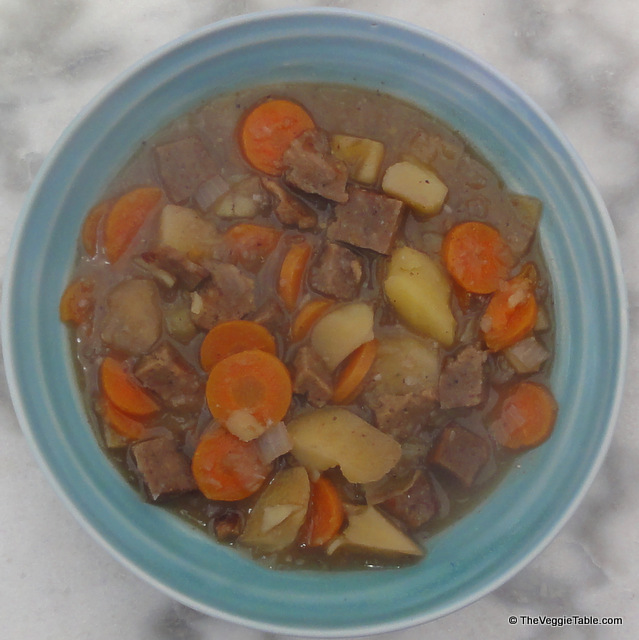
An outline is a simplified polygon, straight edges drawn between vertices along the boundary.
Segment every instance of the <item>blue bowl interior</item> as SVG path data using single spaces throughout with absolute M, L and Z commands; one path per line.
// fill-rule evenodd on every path
M 19 420 L 46 474 L 82 523 L 118 558 L 141 576 L 186 604 L 213 615 L 271 631 L 327 636 L 387 631 L 423 622 L 461 607 L 500 585 L 540 551 L 573 511 L 602 460 L 617 413 L 626 353 L 626 302 L 615 239 L 606 211 L 578 157 L 546 117 L 516 88 L 465 51 L 435 35 L 392 21 L 346 11 L 314 10 L 263 14 L 212 25 L 159 51 L 116 82 L 80 114 L 55 147 L 33 187 L 16 230 L 8 266 L 3 303 L 3 339 L 9 382 Z M 540 233 L 556 291 L 557 352 L 552 384 L 561 408 L 555 434 L 549 442 L 526 454 L 482 506 L 429 542 L 427 559 L 414 567 L 393 571 L 327 573 L 267 570 L 214 542 L 165 511 L 143 503 L 110 464 L 95 441 L 78 390 L 66 331 L 58 319 L 58 302 L 73 266 L 78 234 L 85 213 L 142 140 L 171 119 L 210 96 L 247 86 L 282 81 L 340 82 L 385 91 L 419 105 L 464 134 L 498 170 L 511 188 L 540 197 L 546 205 Z

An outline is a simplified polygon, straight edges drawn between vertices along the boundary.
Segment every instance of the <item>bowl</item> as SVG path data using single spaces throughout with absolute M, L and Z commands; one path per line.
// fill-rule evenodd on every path
M 625 291 L 614 233 L 604 205 L 579 157 L 547 116 L 515 86 L 469 52 L 435 34 L 391 19 L 343 10 L 315 9 L 253 14 L 207 26 L 158 50 L 107 87 L 70 125 L 47 158 L 24 205 L 10 250 L 3 295 L 2 336 L 8 380 L 17 416 L 38 461 L 63 501 L 92 535 L 125 566 L 178 601 L 208 614 L 271 632 L 323 637 L 368 634 L 405 628 L 450 613 L 490 592 L 515 574 L 548 544 L 577 506 L 595 475 L 607 448 L 618 411 L 626 358 L 627 314 Z M 87 421 L 66 331 L 58 318 L 58 302 L 73 265 L 82 217 L 140 142 L 164 124 L 209 96 L 256 84 L 306 80 L 344 83 L 385 91 L 422 107 L 467 137 L 513 189 L 537 196 L 546 204 L 539 236 L 552 274 L 556 305 L 556 354 L 551 381 L 561 409 L 554 434 L 548 442 L 526 454 L 481 506 L 429 541 L 427 559 L 402 570 L 324 572 L 267 569 L 214 541 L 167 511 L 144 503 L 104 456 Z

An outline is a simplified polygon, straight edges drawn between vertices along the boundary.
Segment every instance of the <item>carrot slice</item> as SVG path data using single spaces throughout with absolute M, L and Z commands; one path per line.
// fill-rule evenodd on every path
M 202 437 L 196 448 L 192 461 L 192 471 L 198 487 L 205 497 L 212 500 L 231 501 L 241 500 L 255 493 L 263 484 L 271 472 L 272 466 L 260 460 L 255 442 L 244 442 L 221 427 Z
M 280 230 L 270 227 L 248 223 L 241 223 L 229 228 L 224 235 L 225 241 L 230 250 L 231 259 L 252 271 L 257 270 L 263 263 L 276 246 L 282 234 Z
M 159 411 L 159 405 L 128 372 L 122 363 L 108 355 L 103 361 L 100 367 L 100 379 L 103 391 L 108 399 L 121 411 L 131 416 L 138 417 L 147 417 Z
M 128 247 L 144 223 L 148 216 L 160 201 L 163 192 L 157 187 L 143 187 L 132 191 L 120 197 L 114 204 L 105 221 L 104 236 L 106 256 L 111 263 L 117 261 Z
M 349 356 L 336 381 L 333 394 L 333 402 L 339 404 L 349 403 L 357 396 L 368 373 L 376 357 L 379 344 L 377 340 L 374 339 L 363 344 L 359 347 Z
M 323 316 L 335 302 L 325 299 L 319 298 L 310 301 L 303 306 L 293 321 L 291 327 L 291 338 L 293 342 L 297 342 L 303 339 L 309 332 L 312 327 L 319 318 Z
M 200 348 L 200 360 L 202 367 L 206 371 L 210 371 L 214 365 L 229 356 L 246 350 L 258 349 L 272 354 L 276 354 L 276 345 L 274 337 L 265 327 L 255 322 L 244 320 L 232 320 L 217 325 L 208 332 L 203 341 Z
M 239 410 L 247 411 L 262 424 L 276 423 L 282 420 L 288 410 L 292 397 L 292 385 L 289 372 L 285 365 L 274 355 L 261 350 L 248 350 L 229 356 L 219 362 L 211 369 L 206 387 L 207 402 L 212 415 L 223 423 L 235 412 Z
M 145 423 L 130 416 L 121 411 L 104 395 L 101 399 L 99 406 L 99 410 L 108 426 L 120 435 L 131 440 L 137 440 L 143 437 L 148 433 L 148 429 Z
M 555 423 L 558 410 L 557 403 L 551 391 L 545 386 L 534 382 L 522 381 L 509 388 L 501 402 L 497 419 L 489 426 L 489 430 L 499 444 L 513 450 L 537 446 L 550 436 Z
M 103 218 L 104 220 L 113 207 L 115 200 L 112 198 L 95 205 L 88 213 L 84 221 L 81 232 L 81 238 L 82 244 L 86 252 L 90 256 L 96 256 L 98 245 L 98 230 Z
M 344 509 L 342 501 L 337 490 L 332 482 L 324 476 L 320 476 L 311 486 L 311 495 L 309 509 L 304 525 L 300 533 L 300 541 L 310 547 L 316 547 L 324 545 L 334 538 L 341 529 L 344 519 Z
M 538 307 L 534 293 L 536 281 L 536 272 L 533 265 L 529 264 L 524 267 L 521 273 L 503 284 L 493 295 L 480 321 L 480 327 L 485 342 L 488 348 L 493 351 L 499 351 L 521 340 L 533 330 L 537 319 Z
M 304 240 L 303 240 L 292 245 L 288 251 L 283 261 L 280 272 L 278 284 L 278 292 L 286 307 L 291 311 L 295 308 L 300 291 L 305 270 L 312 251 L 311 246 Z
M 60 318 L 62 322 L 78 325 L 88 322 L 92 320 L 95 307 L 95 297 L 94 292 L 95 284 L 92 279 L 82 278 L 78 278 L 70 283 L 66 288 L 62 295 L 60 300 L 59 311 Z
M 251 109 L 243 119 L 240 124 L 239 136 L 241 149 L 246 159 L 253 167 L 270 175 L 280 175 L 282 171 L 282 159 L 285 152 L 293 140 L 306 130 L 313 129 L 315 125 L 312 118 L 304 108 L 295 102 L 284 99 L 274 99 L 259 104 Z
M 463 288 L 471 293 L 482 294 L 492 293 L 507 276 L 514 263 L 514 259 L 511 251 L 499 232 L 494 228 L 482 222 L 471 221 L 458 224 L 450 229 L 444 239 L 442 246 L 442 257 L 444 265 L 454 280 Z

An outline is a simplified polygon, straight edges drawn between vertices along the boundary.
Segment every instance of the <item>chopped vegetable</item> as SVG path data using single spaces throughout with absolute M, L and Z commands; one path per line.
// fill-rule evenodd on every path
M 292 244 L 285 257 L 281 267 L 278 283 L 278 292 L 283 302 L 289 310 L 293 310 L 296 306 L 299 295 L 301 289 L 302 281 L 312 250 L 311 246 L 304 239 L 303 241 Z
M 266 463 L 272 462 L 277 458 L 289 452 L 292 447 L 292 443 L 288 435 L 286 425 L 280 421 L 270 427 L 255 440 L 259 450 L 259 457 Z
M 537 446 L 549 437 L 554 426 L 558 410 L 556 401 L 551 391 L 545 386 L 535 382 L 523 381 L 516 384 L 508 389 L 499 404 L 499 410 L 497 419 L 489 425 L 489 430 L 497 442 L 503 446 L 515 450 Z
M 426 339 L 413 335 L 407 331 L 403 331 L 381 336 L 375 360 L 371 369 L 371 391 L 379 396 L 387 394 L 396 395 L 403 395 L 409 393 L 420 393 L 430 390 L 435 394 L 438 387 L 441 366 L 438 345 L 434 340 Z
M 378 348 L 378 341 L 374 339 L 363 344 L 354 351 L 348 358 L 340 372 L 336 381 L 333 394 L 333 402 L 337 404 L 346 404 L 352 401 L 358 395 L 375 359 Z
M 311 343 L 313 347 L 323 360 L 330 371 L 334 371 L 340 363 L 361 345 L 374 339 L 373 327 L 374 319 L 373 310 L 369 304 L 361 302 L 343 304 L 327 313 L 315 323 L 311 333 Z
M 493 351 L 499 351 L 514 344 L 528 335 L 535 326 L 538 309 L 534 291 L 536 283 L 536 272 L 534 267 L 531 264 L 524 266 L 521 273 L 503 284 L 493 295 L 480 321 L 480 327 L 485 342 L 488 348 Z
M 412 161 L 402 161 L 392 165 L 386 170 L 382 182 L 382 188 L 385 193 L 406 203 L 417 213 L 426 217 L 432 217 L 440 212 L 448 193 L 448 188 L 431 168 Z
M 319 298 L 310 301 L 303 306 L 293 320 L 291 327 L 291 338 L 293 342 L 298 342 L 305 338 L 315 324 L 334 304 L 334 302 L 326 299 Z
M 144 422 L 124 413 L 104 395 L 99 404 L 99 410 L 107 425 L 118 434 L 128 440 L 138 440 L 148 434 L 148 427 Z
M 293 443 L 292 453 L 299 462 L 309 468 L 320 471 L 339 466 L 345 478 L 350 482 L 361 483 L 378 480 L 394 467 L 401 457 L 401 447 L 393 438 L 374 427 L 355 414 L 343 408 L 326 407 L 300 415 L 288 424 L 289 435 Z
M 264 463 L 259 457 L 257 448 L 254 442 L 244 442 L 223 428 L 218 428 L 203 435 L 197 446 L 192 459 L 192 471 L 199 489 L 210 500 L 232 501 L 241 500 L 250 496 L 260 489 L 271 473 L 271 465 Z
M 442 257 L 444 265 L 454 280 L 465 290 L 477 294 L 488 294 L 494 292 L 507 277 L 514 263 L 513 254 L 500 233 L 494 228 L 481 222 L 472 221 L 460 223 L 449 230 L 444 239 L 442 246 Z
M 252 271 L 257 270 L 276 247 L 282 234 L 280 230 L 266 226 L 248 223 L 239 223 L 228 229 L 224 235 L 224 240 L 230 250 L 232 260 L 237 263 Z
M 311 483 L 310 505 L 304 525 L 300 534 L 300 539 L 302 543 L 310 547 L 319 547 L 328 543 L 339 533 L 344 521 L 344 507 L 338 491 L 332 482 L 324 476 L 320 476 L 317 480 Z
M 315 127 L 313 120 L 303 107 L 296 103 L 285 99 L 275 99 L 260 103 L 249 111 L 240 124 L 239 136 L 241 149 L 248 162 L 257 169 L 271 175 L 280 175 L 282 171 L 282 157 L 292 141 L 305 131 Z
M 504 349 L 503 353 L 509 363 L 518 373 L 527 374 L 534 373 L 539 371 L 544 362 L 550 357 L 550 352 L 533 335 L 527 337 Z
M 306 516 L 310 497 L 310 484 L 307 472 L 303 467 L 294 467 L 280 471 L 259 497 L 248 517 L 244 531 L 239 539 L 240 543 L 265 552 L 273 552 L 286 548 L 295 541 Z
M 228 219 L 241 218 L 253 218 L 259 214 L 265 212 L 270 200 L 268 194 L 262 184 L 262 179 L 258 176 L 249 176 L 231 186 L 215 203 L 213 207 L 213 213 L 219 217 Z
M 201 216 L 193 209 L 176 205 L 166 205 L 160 215 L 158 238 L 158 245 L 162 247 L 171 247 L 196 262 L 201 259 L 215 257 L 221 244 L 221 238 L 214 224 Z
M 207 333 L 200 347 L 200 360 L 202 367 L 205 371 L 210 371 L 212 367 L 225 358 L 236 353 L 253 349 L 259 349 L 272 354 L 276 353 L 276 346 L 275 339 L 265 327 L 255 322 L 246 320 L 233 320 L 218 324 Z
M 264 431 L 268 425 L 281 421 L 288 410 L 292 397 L 292 386 L 289 372 L 285 365 L 275 356 L 264 351 L 254 349 L 234 354 L 217 363 L 210 372 L 206 387 L 206 396 L 209 408 L 213 416 L 224 423 L 235 411 L 244 410 L 253 416 L 263 427 Z
M 98 233 L 100 225 L 112 209 L 116 199 L 112 198 L 95 205 L 90 211 L 85 219 L 82 227 L 81 236 L 82 244 L 86 252 L 90 256 L 95 256 L 98 248 Z
M 424 555 L 423 549 L 414 542 L 405 534 L 394 525 L 373 506 L 367 505 L 365 506 L 351 508 L 348 514 L 348 524 L 340 540 L 341 544 L 348 544 L 384 553 L 420 556 Z
M 124 195 L 117 200 L 110 211 L 105 221 L 104 234 L 106 258 L 112 263 L 117 261 L 126 250 L 148 217 L 159 203 L 162 197 L 162 191 L 156 187 L 144 187 L 132 191 Z
M 391 257 L 386 278 L 384 282 L 384 289 L 389 300 L 402 319 L 406 321 L 412 328 L 435 339 L 446 347 L 452 346 L 455 337 L 456 321 L 450 308 L 451 285 L 443 271 L 435 261 L 425 254 L 409 247 L 404 247 L 394 251 Z
M 371 139 L 339 134 L 332 135 L 330 141 L 332 153 L 338 158 L 346 163 L 350 177 L 354 180 L 363 184 L 372 185 L 377 181 L 385 150 L 383 143 Z
M 140 417 L 147 417 L 159 411 L 159 405 L 128 372 L 124 365 L 113 357 L 107 356 L 103 361 L 100 367 L 100 380 L 103 392 L 111 403 L 121 411 L 131 416 Z
M 92 320 L 95 307 L 95 283 L 92 279 L 84 278 L 78 278 L 70 283 L 66 288 L 61 297 L 59 308 L 59 314 L 62 322 L 69 323 L 77 326 Z

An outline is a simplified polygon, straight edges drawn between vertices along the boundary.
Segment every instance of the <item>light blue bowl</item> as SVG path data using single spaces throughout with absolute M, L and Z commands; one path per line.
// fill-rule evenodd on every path
M 22 428 L 50 481 L 83 525 L 115 556 L 136 573 L 185 604 L 209 614 L 274 632 L 322 636 L 358 635 L 393 630 L 424 622 L 458 609 L 501 585 L 541 551 L 573 512 L 603 459 L 617 414 L 626 359 L 627 323 L 626 298 L 615 239 L 605 207 L 579 158 L 547 117 L 513 85 L 465 50 L 432 33 L 387 19 L 340 10 L 317 9 L 253 15 L 208 26 L 158 51 L 111 85 L 78 116 L 56 145 L 42 169 L 25 204 L 11 248 L 3 294 L 2 339 L 12 397 Z M 82 217 L 140 142 L 166 122 L 210 95 L 255 84 L 294 80 L 340 82 L 386 91 L 418 104 L 465 134 L 498 170 L 512 189 L 536 195 L 546 203 L 540 235 L 552 274 L 555 294 L 558 348 L 552 384 L 562 410 L 552 440 L 521 457 L 521 462 L 481 507 L 428 543 L 429 556 L 417 566 L 400 570 L 333 573 L 267 570 L 215 542 L 165 511 L 143 503 L 106 459 L 90 430 L 76 383 L 66 331 L 58 319 L 58 302 L 72 268 Z

